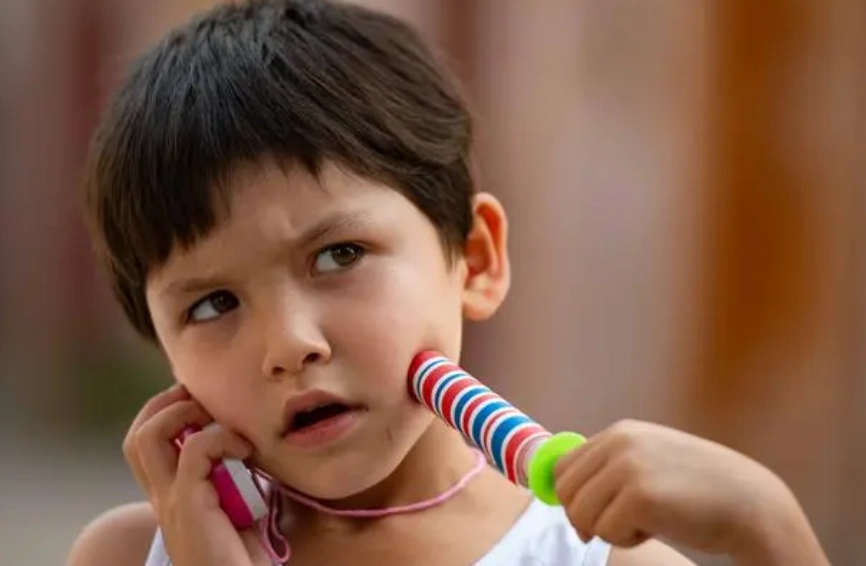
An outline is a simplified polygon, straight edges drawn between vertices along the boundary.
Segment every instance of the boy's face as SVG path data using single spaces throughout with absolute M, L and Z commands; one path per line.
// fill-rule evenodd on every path
M 241 434 L 256 447 L 255 464 L 295 488 L 320 498 L 340 498 L 364 491 L 391 473 L 429 425 L 433 417 L 408 397 L 406 372 L 412 358 L 421 349 L 436 349 L 457 360 L 460 354 L 462 316 L 479 319 L 492 315 L 504 297 L 509 277 L 505 243 L 505 218 L 493 197 L 481 195 L 476 206 L 476 224 L 463 255 L 449 263 L 433 224 L 406 198 L 394 190 L 327 165 L 318 180 L 300 167 L 286 168 L 265 164 L 241 169 L 232 178 L 230 212 L 214 231 L 190 249 L 177 251 L 148 278 L 147 298 L 157 334 L 177 378 L 219 423 Z M 287 422 L 286 407 L 313 390 L 329 394 L 349 409 L 316 426 L 314 413 L 305 421 Z

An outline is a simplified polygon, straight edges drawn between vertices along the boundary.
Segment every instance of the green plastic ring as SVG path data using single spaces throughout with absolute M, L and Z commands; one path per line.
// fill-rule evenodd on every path
M 558 505 L 559 503 L 555 488 L 554 475 L 554 468 L 559 458 L 584 444 L 586 440 L 582 435 L 572 432 L 561 432 L 552 436 L 541 445 L 533 455 L 528 467 L 528 478 L 529 488 L 538 499 L 549 505 Z

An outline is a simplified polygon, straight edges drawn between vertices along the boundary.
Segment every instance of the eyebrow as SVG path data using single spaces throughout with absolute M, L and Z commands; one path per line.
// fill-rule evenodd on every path
M 328 238 L 337 233 L 354 230 L 369 226 L 374 222 L 368 211 L 348 211 L 342 210 L 325 216 L 306 229 L 291 242 L 295 247 L 308 247 Z
M 368 211 L 337 211 L 320 219 L 304 230 L 297 236 L 290 238 L 287 243 L 296 248 L 309 247 L 337 233 L 371 225 L 372 219 Z M 188 295 L 219 287 L 219 282 L 225 278 L 216 273 L 210 276 L 182 278 L 174 281 L 165 286 L 159 294 L 163 296 L 182 295 Z

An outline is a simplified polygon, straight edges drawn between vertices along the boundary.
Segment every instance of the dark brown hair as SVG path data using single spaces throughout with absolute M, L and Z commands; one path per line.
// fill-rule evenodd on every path
M 299 164 L 317 175 L 326 160 L 334 161 L 360 175 L 386 183 L 412 201 L 436 227 L 447 250 L 461 249 L 472 223 L 471 119 L 455 84 L 412 28 L 395 18 L 354 5 L 318 0 L 260 0 L 219 6 L 176 29 L 137 61 L 120 87 L 95 134 L 86 180 L 87 214 L 100 260 L 105 264 L 115 294 L 137 331 L 151 341 L 157 339 L 144 294 L 147 275 L 166 261 L 173 250 L 194 244 L 218 224 L 226 177 L 241 163 L 270 158 Z

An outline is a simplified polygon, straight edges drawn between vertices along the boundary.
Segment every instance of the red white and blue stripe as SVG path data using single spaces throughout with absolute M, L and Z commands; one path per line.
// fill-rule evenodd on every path
M 457 430 L 471 443 L 487 455 L 489 461 L 511 481 L 526 486 L 526 467 L 531 449 L 541 441 L 551 436 L 549 432 L 448 359 L 437 352 L 430 351 L 417 354 L 409 369 L 410 390 L 414 397 L 449 425 Z

